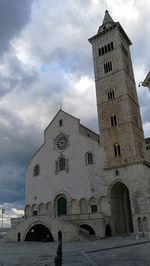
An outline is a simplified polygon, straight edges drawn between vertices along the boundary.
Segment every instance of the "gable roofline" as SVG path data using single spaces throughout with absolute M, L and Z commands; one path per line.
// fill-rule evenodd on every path
M 70 114 L 65 111 L 64 111 L 61 109 L 59 109 L 59 110 L 48 125 L 45 129 L 44 132 L 44 143 L 42 143 L 33 155 L 27 164 L 27 168 L 29 164 L 30 166 L 30 164 L 32 160 L 36 155 L 43 147 L 45 143 L 45 133 L 48 128 L 59 114 L 59 113 L 63 113 L 74 119 L 76 119 L 78 121 L 79 131 L 80 133 L 80 129 L 83 128 L 94 135 L 98 138 L 99 138 L 99 135 L 95 132 L 81 124 L 80 123 L 80 119 Z M 91 136 L 90 136 L 91 138 L 93 137 Z
M 85 129 L 86 130 L 90 132 L 88 133 L 91 133 L 98 137 L 100 137 L 100 135 L 92 130 L 81 124 L 80 123 L 80 127 Z
M 59 109 L 59 110 L 56 114 L 48 125 L 45 129 L 44 132 L 48 129 L 48 128 L 53 122 L 59 114 L 59 113 L 63 113 L 69 116 L 74 119 L 78 120 L 79 125 L 80 123 L 80 119 L 70 114 L 65 111 L 64 111 L 61 109 Z

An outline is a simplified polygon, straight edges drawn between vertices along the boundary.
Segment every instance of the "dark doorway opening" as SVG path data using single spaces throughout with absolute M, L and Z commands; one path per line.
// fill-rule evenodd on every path
M 67 202 L 65 198 L 64 197 L 60 197 L 57 202 L 57 206 L 58 216 L 62 215 L 66 215 L 67 213 Z
M 47 242 L 54 241 L 53 237 L 51 233 L 48 229 L 48 228 L 41 224 L 37 224 L 37 225 L 32 226 L 27 233 L 26 238 L 25 236 L 25 241 L 40 241 Z
M 129 195 L 129 191 L 127 187 L 122 183 L 120 182 L 116 182 L 113 186 L 111 192 L 111 207 L 112 217 L 114 225 L 115 233 L 118 235 L 124 233 L 129 233 L 133 232 L 133 224 L 131 210 Z
M 62 232 L 60 230 L 58 233 L 58 241 L 62 241 Z
M 109 237 L 112 236 L 111 229 L 110 225 L 108 223 L 105 228 L 105 237 Z
M 17 236 L 17 241 L 20 242 L 21 240 L 21 233 L 19 232 Z
M 84 225 L 80 225 L 80 227 L 88 231 L 89 235 L 95 235 L 95 233 L 94 229 L 90 226 L 86 224 L 82 224 Z

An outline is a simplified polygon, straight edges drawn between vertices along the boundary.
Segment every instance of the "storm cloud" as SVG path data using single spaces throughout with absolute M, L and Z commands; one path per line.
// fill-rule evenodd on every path
M 31 0 L 19 0 L 21 1 L 16 0 L 10 1 L 12 0 L 0 0 L 0 37 L 1 35 L 0 42 L 0 55 L 1 55 L 9 49 L 9 43 L 11 39 L 17 36 L 30 18 L 30 14 Z

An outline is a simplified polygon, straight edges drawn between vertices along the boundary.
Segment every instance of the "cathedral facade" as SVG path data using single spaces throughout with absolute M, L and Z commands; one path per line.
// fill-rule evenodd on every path
M 88 39 L 92 46 L 95 78 L 98 116 L 100 135 L 80 124 L 80 120 L 60 109 L 44 132 L 44 143 L 30 161 L 27 168 L 25 202 L 25 214 L 23 218 L 12 219 L 12 227 L 5 238 L 11 241 L 25 241 L 38 240 L 49 241 L 58 240 L 60 233 L 64 240 L 69 240 L 94 237 L 96 238 L 133 233 L 148 233 L 150 229 L 150 138 L 144 139 L 142 124 L 130 53 L 131 42 L 119 22 L 114 22 L 107 10 L 102 24 L 99 28 L 97 34 Z

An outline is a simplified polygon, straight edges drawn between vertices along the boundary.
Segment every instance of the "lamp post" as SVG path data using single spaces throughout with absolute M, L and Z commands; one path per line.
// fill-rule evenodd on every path
M 139 82 L 138 86 L 141 87 L 141 86 L 146 87 L 148 87 L 150 91 L 150 70 L 147 75 L 144 80 L 145 81 Z
M 3 207 L 1 210 L 2 217 L 1 228 L 1 236 L 3 235 L 3 231 L 2 233 L 3 229 L 3 216 L 5 212 L 5 209 Z
M 5 212 L 5 210 L 6 209 L 2 208 L 2 223 L 1 227 L 3 230 L 3 216 Z
M 143 84 L 143 82 L 139 82 L 138 87 L 141 87 Z

